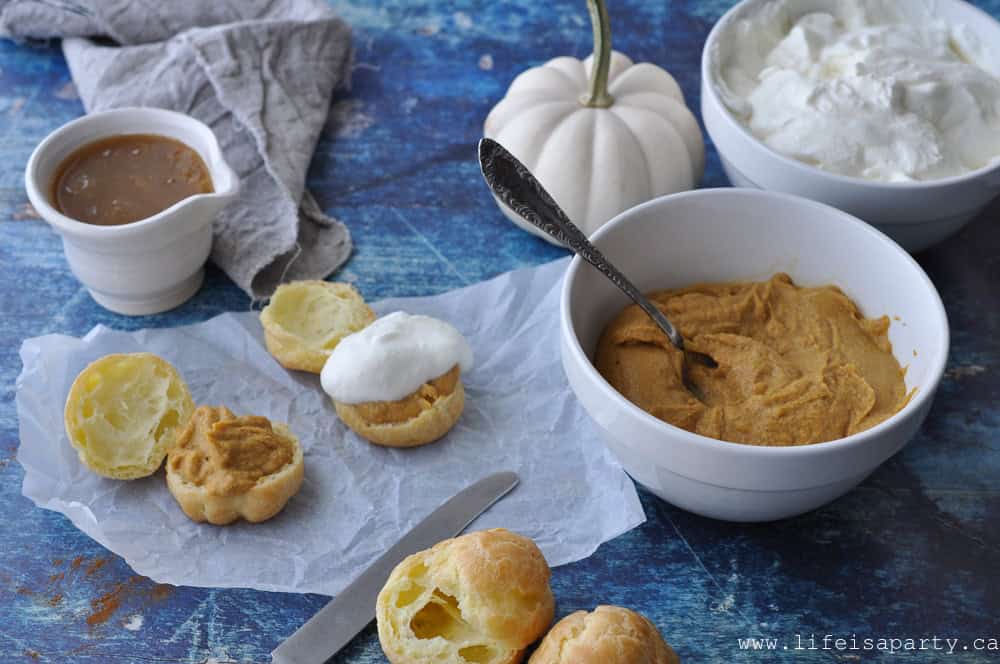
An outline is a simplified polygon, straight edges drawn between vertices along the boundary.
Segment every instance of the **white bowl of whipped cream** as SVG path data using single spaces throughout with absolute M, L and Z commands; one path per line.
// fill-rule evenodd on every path
M 1000 22 L 962 0 L 743 0 L 723 16 L 709 34 L 702 56 L 702 113 L 708 134 L 715 144 L 732 185 L 788 192 L 830 204 L 873 224 L 910 251 L 919 251 L 941 241 L 977 216 L 1000 191 Z

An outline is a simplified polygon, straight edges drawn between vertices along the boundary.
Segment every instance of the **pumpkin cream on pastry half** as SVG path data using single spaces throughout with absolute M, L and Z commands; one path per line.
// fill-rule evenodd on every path
M 529 660 L 529 664 L 679 664 L 679 658 L 673 650 L 663 639 L 656 627 L 643 615 L 626 608 L 616 606 L 600 605 L 593 612 L 577 611 L 560 620 L 548 633 Z
M 347 337 L 334 349 L 321 374 L 323 389 L 329 394 L 342 421 L 358 434 L 373 443 L 395 447 L 411 447 L 429 443 L 445 435 L 456 423 L 464 408 L 465 392 L 460 375 L 471 368 L 471 350 L 461 333 L 448 323 L 431 317 L 395 312 L 377 320 L 362 331 Z
M 83 464 L 97 474 L 114 479 L 135 479 L 153 474 L 160 466 L 174 440 L 176 429 L 184 424 L 194 408 L 188 388 L 174 367 L 158 356 L 148 353 L 106 355 L 89 365 L 74 379 L 65 404 L 64 419 L 67 436 Z
M 350 284 L 313 280 L 302 280 L 280 285 L 271 297 L 269 304 L 261 312 L 260 319 L 265 332 L 265 342 L 268 350 L 285 368 L 319 373 L 331 352 L 344 337 L 360 330 L 375 319 L 375 315 L 359 293 Z
M 380 645 L 391 664 L 418 664 L 431 661 L 452 664 L 510 664 L 522 661 L 525 649 L 545 632 L 554 615 L 554 600 L 549 583 L 550 570 L 541 552 L 532 540 L 503 529 L 494 529 L 467 534 L 441 542 L 429 549 L 407 557 L 393 571 L 377 598 L 376 615 Z
M 393 447 L 413 447 L 435 441 L 447 433 L 454 425 L 464 409 L 464 388 L 460 380 L 460 371 L 457 365 L 448 372 L 423 384 L 414 392 L 400 400 L 368 402 L 350 404 L 334 401 L 337 414 L 347 426 L 369 441 L 381 445 Z
M 263 521 L 277 514 L 302 485 L 304 473 L 303 452 L 297 439 L 284 424 L 274 423 L 262 416 L 237 416 L 225 407 L 200 406 L 194 412 L 169 453 L 166 466 L 168 487 L 186 515 L 196 522 L 206 521 L 218 525 L 225 525 L 241 518 L 251 522 Z

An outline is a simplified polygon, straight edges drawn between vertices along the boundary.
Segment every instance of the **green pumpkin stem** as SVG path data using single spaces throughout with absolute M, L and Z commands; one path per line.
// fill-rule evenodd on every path
M 593 31 L 594 44 L 592 69 L 591 73 L 589 94 L 582 97 L 581 101 L 586 107 L 607 108 L 613 104 L 614 100 L 608 91 L 608 77 L 611 58 L 611 41 L 610 22 L 604 0 L 587 0 Z

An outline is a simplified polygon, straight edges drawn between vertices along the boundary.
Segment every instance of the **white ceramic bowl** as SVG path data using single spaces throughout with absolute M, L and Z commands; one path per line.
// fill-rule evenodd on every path
M 99 304 L 114 312 L 130 315 L 152 314 L 178 306 L 197 291 L 203 281 L 203 266 L 211 250 L 213 220 L 218 212 L 237 196 L 240 180 L 223 158 L 218 142 L 208 126 L 187 115 L 155 108 L 123 108 L 87 115 L 60 127 L 39 144 L 29 159 L 25 175 L 25 183 L 29 199 L 36 210 L 62 237 L 65 255 L 72 271 Z M 61 214 L 50 201 L 52 181 L 62 160 L 81 145 L 109 136 L 134 133 L 159 134 L 181 141 L 199 153 L 209 170 L 215 193 L 192 196 L 151 217 L 127 225 L 103 226 L 84 223 Z
M 906 386 L 918 391 L 900 412 L 869 430 L 835 441 L 796 447 L 762 447 L 725 442 L 690 433 L 651 416 L 620 395 L 593 367 L 591 358 L 603 328 L 629 301 L 613 284 L 576 256 L 566 272 L 561 301 L 561 353 L 569 384 L 603 434 L 604 441 L 633 478 L 666 501 L 697 514 L 730 521 L 764 521 L 793 516 L 821 506 L 852 489 L 911 439 L 926 416 L 945 366 L 949 342 L 946 314 L 935 288 L 918 264 L 900 247 L 874 228 L 832 207 L 790 195 L 747 189 L 708 189 L 661 197 L 620 214 L 595 233 L 591 241 L 644 291 L 717 281 L 766 279 L 779 270 L 787 272 L 800 285 L 836 284 L 859 305 L 864 315 L 894 315 L 889 332 L 895 355 L 906 368 Z
M 724 169 L 733 185 L 793 193 L 835 206 L 874 225 L 910 251 L 919 251 L 943 240 L 977 216 L 990 201 L 1000 193 L 1000 164 L 946 179 L 907 183 L 883 183 L 829 173 L 780 154 L 764 144 L 733 116 L 720 97 L 716 85 L 720 62 L 726 57 L 732 40 L 721 38 L 733 23 L 768 0 L 744 0 L 727 12 L 714 27 L 707 38 L 702 55 L 701 109 L 706 129 L 718 152 Z M 961 0 L 939 0 L 931 4 L 935 13 L 951 23 L 965 25 L 985 44 L 1000 44 L 1000 24 L 983 11 Z M 804 13 L 830 6 L 833 0 L 799 0 Z

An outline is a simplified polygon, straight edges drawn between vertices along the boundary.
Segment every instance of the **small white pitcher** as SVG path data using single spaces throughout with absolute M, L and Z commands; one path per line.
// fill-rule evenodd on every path
M 156 108 L 123 108 L 87 115 L 58 128 L 37 146 L 27 164 L 25 180 L 29 200 L 37 211 L 62 237 L 65 255 L 72 271 L 99 304 L 114 312 L 129 315 L 146 315 L 174 308 L 190 298 L 201 286 L 204 275 L 203 267 L 212 246 L 212 222 L 218 212 L 238 196 L 239 178 L 224 159 L 216 137 L 207 125 L 187 115 Z M 65 158 L 82 145 L 104 138 L 124 134 L 157 134 L 178 140 L 196 151 L 204 161 L 211 176 L 214 192 L 191 196 L 152 216 L 129 224 L 112 226 L 93 225 L 69 218 L 56 210 L 50 199 L 55 172 Z

